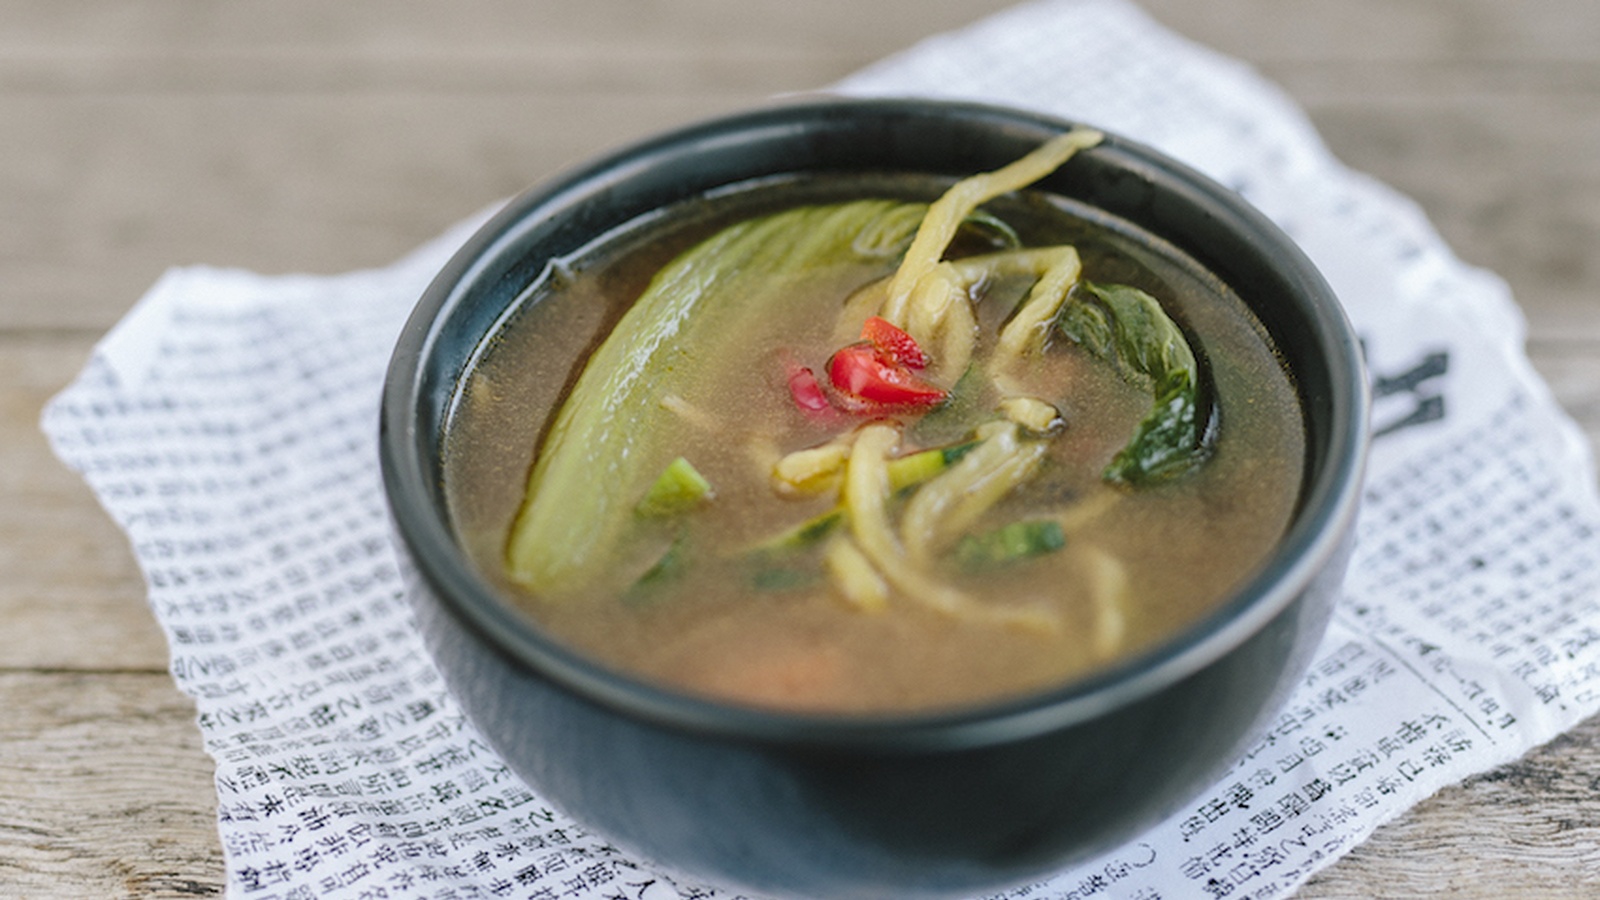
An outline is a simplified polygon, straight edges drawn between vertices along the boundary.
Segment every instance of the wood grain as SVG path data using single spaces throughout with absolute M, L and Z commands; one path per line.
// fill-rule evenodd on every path
M 37 425 L 43 404 L 79 371 L 93 342 L 89 336 L 53 334 L 0 334 L 0 427 L 7 438 L 0 446 L 0 487 L 5 497 L 0 519 L 0 670 L 126 670 L 162 673 L 166 668 L 167 646 L 146 604 L 143 582 L 124 535 L 103 511 L 84 482 L 55 459 Z
M 0 897 L 185 897 L 222 891 L 209 758 L 201 751 L 191 705 L 166 675 L 166 648 L 125 540 L 77 477 L 54 460 L 36 426 L 41 405 L 74 376 L 95 341 L 168 266 L 201 263 L 271 272 L 332 272 L 386 264 L 455 221 L 598 151 L 683 121 L 757 104 L 774 93 L 819 87 L 922 38 L 1008 7 L 1006 0 L 620 0 L 430 3 L 419 0 L 302 0 L 198 5 L 177 0 L 132 0 L 111 4 L 0 0 L 0 430 Z M 1510 3 L 1494 0 L 1146 0 L 1151 15 L 1179 32 L 1257 67 L 1299 101 L 1339 158 L 1416 199 L 1461 258 L 1505 277 L 1528 318 L 1531 360 L 1592 442 L 1600 435 L 1600 4 L 1585 0 Z M 1592 896 L 1600 873 L 1600 724 L 1592 721 L 1517 762 L 1443 791 L 1389 824 L 1302 889 L 1302 897 Z
M 0 893 L 8 897 L 188 897 L 221 893 L 221 851 L 216 838 L 215 807 L 196 787 L 210 785 L 213 768 L 201 750 L 192 704 L 176 690 L 165 673 L 60 673 L 2 672 L 0 680 L 0 802 Z
M 1600 723 L 1591 720 L 1521 759 L 1446 789 L 1381 828 L 1347 856 L 1315 877 L 1297 896 L 1304 898 L 1451 896 L 1480 898 L 1529 897 L 1590 897 L 1600 885 L 1600 809 L 1594 803 L 1600 769 Z

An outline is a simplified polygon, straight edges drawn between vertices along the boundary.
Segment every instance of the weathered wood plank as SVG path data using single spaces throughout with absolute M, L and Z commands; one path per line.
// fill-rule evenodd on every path
M 1593 49 L 1600 44 L 1600 5 L 1575 3 L 1395 2 L 1368 0 L 1330 5 L 1312 1 L 1218 0 L 1204 4 L 1149 0 L 1145 4 L 1160 20 L 1202 43 L 1256 65 L 1301 103 L 1337 157 L 1418 201 L 1459 257 L 1501 274 L 1529 315 L 1531 333 L 1538 338 L 1595 337 L 1599 324 L 1591 309 L 1600 284 L 1593 248 L 1600 244 L 1600 155 L 1576 149 L 1600 146 L 1600 66 Z
M 712 49 L 811 45 L 870 60 L 919 37 L 957 27 L 1012 5 L 1011 0 L 926 0 L 862 5 L 854 0 L 815 0 L 801 5 L 781 0 L 593 0 L 585 4 L 480 0 L 443 6 L 421 1 L 351 0 L 338 4 L 288 0 L 266 4 L 225 4 L 202 9 L 169 0 L 135 0 L 114 4 L 54 4 L 6 0 L 0 12 L 0 66 L 103 53 L 169 55 L 175 49 L 227 53 L 255 49 L 319 52 L 352 59 L 409 52 L 419 56 L 506 52 L 530 54 L 574 35 L 634 36 L 648 43 L 683 47 L 704 58 Z M 1165 24 L 1233 56 L 1269 63 L 1335 60 L 1491 64 L 1503 61 L 1591 62 L 1600 36 L 1600 11 L 1586 3 L 1407 2 L 1350 0 L 1332 8 L 1320 0 L 1212 0 L 1204 5 L 1176 0 L 1145 0 L 1142 5 Z
M 69 897 L 178 898 L 221 894 L 221 853 L 216 834 L 214 799 L 209 790 L 213 767 L 201 750 L 192 703 L 178 692 L 166 674 L 68 675 L 0 671 L 0 813 L 0 896 L 20 898 Z
M 142 580 L 125 536 L 106 515 L 84 483 L 53 456 L 38 425 L 41 406 L 74 376 L 86 358 L 91 341 L 83 336 L 0 335 L 0 432 L 7 436 L 0 446 L 0 582 L 0 669 L 78 669 L 167 671 L 167 646 L 146 602 Z
M 753 98 L 823 84 L 927 34 L 956 27 L 1009 5 L 1005 0 L 935 0 L 910 7 L 831 0 L 802 4 L 771 0 L 676 3 L 477 3 L 460 5 L 290 2 L 216 7 L 199 16 L 165 1 L 111 5 L 64 5 L 47 13 L 27 2 L 0 6 L 0 90 L 19 96 L 110 95 L 144 97 L 155 94 L 228 96 L 318 92 L 357 100 L 362 94 L 460 93 L 543 96 L 624 93 L 633 97 L 736 90 Z
M 168 265 L 202 262 L 271 271 L 333 271 L 386 263 L 461 217 L 609 147 L 697 118 L 760 103 L 766 94 L 730 92 L 647 97 L 386 96 L 351 103 L 339 97 L 264 97 L 242 102 L 212 97 L 0 99 L 0 189 L 20 212 L 0 223 L 0 255 L 10 261 L 0 328 L 107 328 Z M 1600 98 L 1583 102 L 1521 97 L 1417 100 L 1383 105 L 1348 96 L 1309 108 L 1337 156 L 1418 200 L 1462 258 L 1501 273 L 1533 318 L 1535 333 L 1567 334 L 1594 323 L 1586 307 L 1600 287 L 1600 267 L 1591 249 L 1600 241 L 1600 156 L 1569 148 L 1600 146 Z M 106 131 L 125 136 L 112 143 L 99 136 Z
M 1351 166 L 1383 180 L 1418 202 L 1456 253 L 1467 262 L 1490 269 L 1505 279 L 1528 316 L 1532 335 L 1543 338 L 1600 337 L 1592 305 L 1600 289 L 1600 266 L 1593 249 L 1600 244 L 1600 155 L 1575 150 L 1600 146 L 1600 89 L 1582 100 L 1545 97 L 1371 98 L 1310 106 L 1313 116 L 1335 153 Z
M 0 673 L 0 706 L 9 712 L 0 727 L 0 893 L 21 897 L 88 896 L 180 897 L 216 893 L 221 879 L 209 785 L 211 764 L 199 749 L 192 708 L 163 675 L 85 675 Z M 1299 895 L 1306 898 L 1448 895 L 1467 898 L 1589 896 L 1600 868 L 1600 812 L 1594 797 L 1594 772 L 1600 771 L 1600 725 L 1592 721 L 1521 760 L 1444 791 L 1383 828 L 1343 860 L 1314 879 Z
M 1012 0 L 923 0 L 862 5 L 852 0 L 815 0 L 801 5 L 781 0 L 595 0 L 580 5 L 554 0 L 476 0 L 445 6 L 420 0 L 350 0 L 336 5 L 304 0 L 222 5 L 201 10 L 169 0 L 133 0 L 116 4 L 53 4 L 8 0 L 0 5 L 0 56 L 25 61 L 103 49 L 163 55 L 175 49 L 229 53 L 241 49 L 302 50 L 358 59 L 373 55 L 494 54 L 497 50 L 526 56 L 564 44 L 571 35 L 631 38 L 656 46 L 686 48 L 702 58 L 725 48 L 813 47 L 836 53 L 876 58 L 918 37 L 958 27 L 1014 4 Z M 626 59 L 603 60 L 625 69 Z
M 1595 47 L 1600 45 L 1600 8 L 1584 2 L 1502 3 L 1489 0 L 1352 0 L 1330 5 L 1322 0 L 1209 0 L 1205 4 L 1173 0 L 1141 0 L 1141 5 L 1164 24 L 1219 51 L 1275 70 L 1280 66 L 1322 62 L 1365 63 L 1388 61 L 1477 68 L 1500 63 L 1594 62 Z
M 442 5 L 412 0 L 307 0 L 202 6 L 159 0 L 104 4 L 0 1 L 0 273 L 0 581 L 0 896 L 188 896 L 220 890 L 210 773 L 187 702 L 164 673 L 167 654 L 124 540 L 76 478 L 53 460 L 34 426 L 40 404 L 75 372 L 95 335 L 116 320 L 168 264 L 207 263 L 271 271 L 335 271 L 387 263 L 456 220 L 600 149 L 667 126 L 760 102 L 775 92 L 821 86 L 891 51 L 1009 5 L 1009 0 L 817 0 L 595 0 L 581 4 L 511 0 Z M 1504 275 L 1530 317 L 1533 362 L 1593 440 L 1600 434 L 1600 275 L 1592 258 L 1600 226 L 1600 5 L 1577 0 L 1532 4 L 1469 0 L 1143 0 L 1158 19 L 1201 42 L 1257 66 L 1301 102 L 1339 157 L 1417 199 L 1461 257 Z M 1593 721 L 1522 760 L 1442 792 L 1392 823 L 1308 885 L 1303 896 L 1586 896 L 1596 891 L 1600 728 Z
M 1600 447 L 1600 341 L 1550 339 L 1532 341 L 1529 345 L 1530 360 L 1549 386 L 1553 396 L 1566 412 L 1574 418 L 1589 440 L 1591 449 Z
M 353 104 L 337 97 L 264 97 L 245 102 L 214 98 L 0 100 L 0 191 L 26 212 L 0 222 L 0 257 L 8 260 L 0 329 L 108 329 L 168 266 L 202 263 L 271 272 L 331 272 L 386 264 L 465 216 L 616 143 L 693 118 L 742 105 L 745 98 L 704 95 L 622 100 L 598 107 L 581 97 L 530 99 L 437 96 L 379 98 Z
M 0 257 L 12 261 L 0 328 L 104 328 L 169 264 L 199 261 L 260 269 L 328 271 L 386 262 L 462 215 L 608 146 L 687 120 L 761 102 L 775 92 L 819 86 L 882 54 L 1004 4 L 944 2 L 915 10 L 875 4 L 864 17 L 843 0 L 815 6 L 776 3 L 584 4 L 581 16 L 564 4 L 488 5 L 462 15 L 417 6 L 385 15 L 363 4 L 335 11 L 289 3 L 281 14 L 228 6 L 197 17 L 152 0 L 133 7 L 65 5 L 46 15 L 21 2 L 0 11 L 0 112 L 0 190 L 17 212 L 0 225 Z M 1301 99 L 1340 157 L 1419 199 L 1464 258 L 1502 272 L 1529 308 L 1549 306 L 1560 333 L 1587 320 L 1579 308 L 1600 284 L 1586 251 L 1600 234 L 1600 156 L 1568 151 L 1600 137 L 1599 66 L 1579 52 L 1597 17 L 1550 5 L 1514 9 L 1502 4 L 1363 4 L 1337 16 L 1308 3 L 1277 5 L 1235 0 L 1204 9 L 1166 0 L 1151 5 L 1156 14 L 1197 39 L 1260 64 Z
M 1591 720 L 1521 759 L 1444 790 L 1380 829 L 1368 840 L 1310 882 L 1297 896 L 1309 900 L 1325 898 L 1445 896 L 1489 900 L 1508 897 L 1580 898 L 1594 896 L 1600 881 L 1600 804 L 1596 798 L 1596 772 L 1600 772 L 1600 720 Z

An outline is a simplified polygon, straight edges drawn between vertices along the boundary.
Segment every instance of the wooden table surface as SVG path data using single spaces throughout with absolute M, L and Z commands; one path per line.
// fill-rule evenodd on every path
M 42 404 L 75 375 L 96 341 L 169 265 L 204 263 L 270 272 L 331 272 L 386 264 L 459 219 L 601 149 L 688 120 L 750 106 L 775 93 L 823 85 L 927 35 L 961 26 L 1008 5 L 1007 0 L 615 0 L 430 3 L 395 0 L 253 2 L 0 0 L 0 585 L 0 897 L 189 897 L 223 892 L 210 760 L 202 753 L 191 701 L 177 691 L 127 543 L 76 476 L 53 459 L 36 425 Z M 1461 257 L 1505 276 L 1529 318 L 1531 359 L 1592 440 L 1600 421 L 1600 3 L 1586 0 L 1147 0 L 1145 7 L 1167 26 L 1256 66 L 1303 104 L 1338 157 L 1416 198 Z M 1303 889 L 1302 897 L 1591 895 L 1600 889 L 1600 724 L 1592 721 L 1520 761 L 1447 789 L 1390 824 Z

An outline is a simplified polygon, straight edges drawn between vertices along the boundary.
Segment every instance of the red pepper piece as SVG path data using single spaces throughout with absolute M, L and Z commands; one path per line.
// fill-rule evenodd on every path
M 916 369 L 925 368 L 928 363 L 928 358 L 912 336 L 883 318 L 873 315 L 865 321 L 862 331 L 862 338 L 870 343 L 880 352 L 901 365 Z
M 942 389 L 925 381 L 911 371 L 907 365 L 898 362 L 869 342 L 862 342 L 839 349 L 828 362 L 828 374 L 833 387 L 847 396 L 891 407 L 925 408 L 938 405 L 946 399 L 947 393 Z
M 829 409 L 830 404 L 820 385 L 811 369 L 796 364 L 791 366 L 788 376 L 788 386 L 795 404 L 803 410 L 810 412 L 821 412 Z

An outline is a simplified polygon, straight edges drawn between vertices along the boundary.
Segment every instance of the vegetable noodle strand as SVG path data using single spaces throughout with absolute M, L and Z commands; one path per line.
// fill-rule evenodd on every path
M 908 327 L 908 308 L 917 286 L 938 264 L 963 221 L 981 204 L 995 197 L 1027 186 L 1051 173 L 1079 151 L 1100 143 L 1104 137 L 1099 131 L 1077 128 L 1051 139 L 1023 157 L 997 170 L 972 176 L 956 183 L 930 206 L 890 286 L 888 300 L 881 315 L 899 327 L 907 328 L 920 342 L 925 336 Z

